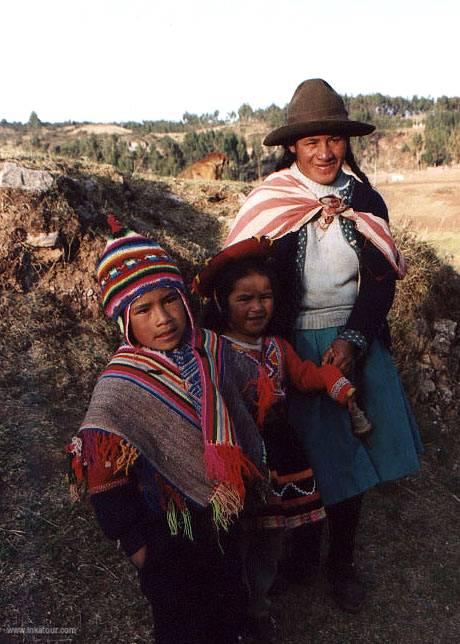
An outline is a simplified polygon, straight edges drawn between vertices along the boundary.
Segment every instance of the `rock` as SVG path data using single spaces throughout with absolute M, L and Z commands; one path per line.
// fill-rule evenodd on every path
M 433 327 L 436 332 L 440 334 L 444 335 L 450 339 L 451 341 L 455 339 L 455 337 L 457 326 L 457 322 L 453 320 L 447 319 L 442 319 L 434 322 Z
M 28 233 L 26 239 L 26 243 L 31 246 L 39 248 L 55 248 L 58 244 L 59 234 L 57 231 L 52 233 L 40 233 L 34 234 L 32 233 Z
M 443 403 L 451 403 L 453 399 L 453 393 L 449 387 L 445 385 L 438 385 L 437 390 Z
M 431 363 L 433 367 L 436 371 L 445 371 L 447 367 L 444 363 L 443 359 L 433 352 L 430 356 Z
M 53 263 L 60 260 L 63 255 L 63 248 L 45 248 L 36 250 L 36 255 L 40 262 L 40 263 L 44 264 Z
M 455 338 L 457 326 L 457 322 L 447 319 L 434 321 L 433 328 L 436 333 L 432 343 L 432 350 L 441 355 L 448 355 L 451 350 L 451 345 Z
M 170 202 L 179 204 L 183 204 L 187 203 L 186 201 L 179 196 L 174 194 L 168 194 L 168 199 Z
M 48 171 L 32 170 L 10 162 L 5 162 L 0 171 L 0 188 L 11 188 L 37 192 L 45 192 L 50 189 L 54 182 L 53 176 Z
M 421 384 L 419 390 L 422 396 L 422 398 L 426 399 L 430 394 L 436 391 L 436 386 L 434 382 L 434 381 L 429 378 L 426 378 Z
M 432 363 L 432 355 L 428 352 L 426 352 L 422 354 L 420 358 L 421 362 L 421 366 L 423 369 L 427 369 L 431 367 Z

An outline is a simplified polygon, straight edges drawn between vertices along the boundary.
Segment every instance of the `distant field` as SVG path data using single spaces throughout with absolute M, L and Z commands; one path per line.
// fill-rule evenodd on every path
M 417 233 L 420 238 L 432 244 L 443 258 L 449 258 L 456 269 L 460 271 L 460 167 L 453 168 L 434 168 L 398 175 L 399 180 L 395 182 L 390 181 L 392 175 L 383 175 L 377 178 L 377 187 L 383 196 L 390 210 L 390 214 L 392 222 L 405 223 Z

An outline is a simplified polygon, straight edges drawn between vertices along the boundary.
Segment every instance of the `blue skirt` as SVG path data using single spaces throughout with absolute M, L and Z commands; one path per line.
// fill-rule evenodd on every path
M 360 365 L 355 383 L 359 391 L 359 403 L 373 425 L 373 431 L 367 445 L 353 435 L 348 411 L 337 404 L 325 394 L 304 395 L 296 393 L 292 394 L 289 407 L 289 417 L 311 461 L 324 504 L 330 505 L 363 492 L 381 482 L 398 479 L 414 472 L 420 468 L 418 456 L 423 450 L 417 426 L 391 355 L 381 342 L 375 340 Z M 337 336 L 340 329 L 335 327 L 319 330 L 296 331 L 296 349 L 300 357 L 320 364 L 321 356 Z

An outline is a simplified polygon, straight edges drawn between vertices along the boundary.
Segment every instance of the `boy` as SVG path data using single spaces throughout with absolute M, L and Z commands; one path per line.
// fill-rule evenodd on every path
M 98 265 L 97 273 L 105 313 L 120 324 L 124 340 L 97 382 L 84 422 L 68 449 L 71 456 L 74 492 L 85 485 L 99 522 L 107 537 L 118 540 L 139 571 L 141 589 L 151 603 L 157 644 L 223 644 L 237 642 L 244 597 L 238 560 L 233 551 L 234 529 L 227 529 L 242 506 L 248 481 L 260 477 L 258 470 L 263 463 L 263 446 L 255 426 L 249 424 L 238 431 L 244 433 L 245 455 L 239 446 L 229 414 L 218 389 L 220 380 L 219 341 L 214 333 L 195 329 L 185 296 L 183 279 L 176 264 L 159 245 L 131 231 L 127 231 L 111 216 L 108 220 L 113 232 Z

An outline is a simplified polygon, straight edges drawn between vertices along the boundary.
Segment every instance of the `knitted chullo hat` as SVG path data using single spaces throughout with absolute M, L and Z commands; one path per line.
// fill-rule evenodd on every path
M 107 221 L 112 231 L 112 236 L 108 241 L 97 265 L 97 277 L 102 293 L 102 303 L 105 314 L 111 318 L 117 320 L 129 304 L 145 293 L 158 288 L 175 288 L 184 294 L 185 288 L 182 276 L 176 263 L 159 244 L 123 226 L 113 215 L 108 215 Z

